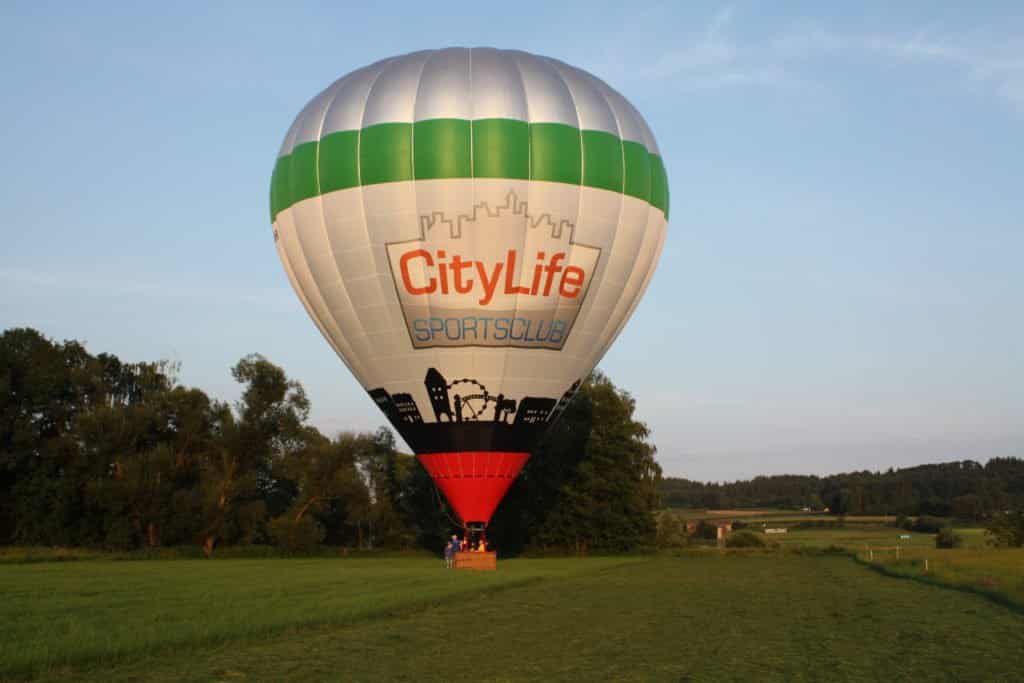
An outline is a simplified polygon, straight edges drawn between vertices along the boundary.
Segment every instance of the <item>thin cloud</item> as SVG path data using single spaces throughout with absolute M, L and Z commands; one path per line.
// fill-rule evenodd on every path
M 737 58 L 735 45 L 722 37 L 722 33 L 730 25 L 735 11 L 729 6 L 717 12 L 708 23 L 700 37 L 694 40 L 690 45 L 664 53 L 655 63 L 639 71 L 640 77 L 654 80 L 672 77 L 681 73 L 713 69 L 734 64 Z
M 1013 41 L 965 32 L 938 38 L 931 26 L 909 34 L 847 34 L 810 21 L 798 21 L 776 34 L 757 39 L 740 41 L 734 36 L 738 18 L 733 7 L 726 7 L 711 16 L 702 29 L 682 41 L 682 45 L 664 51 L 654 59 L 629 71 L 638 80 L 671 85 L 683 90 L 695 90 L 746 87 L 790 88 L 814 85 L 808 70 L 828 59 L 882 60 L 910 65 L 933 65 L 948 68 L 951 77 L 982 87 L 990 95 L 1002 99 L 1024 113 L 1024 41 Z
M 969 44 L 959 43 L 949 38 L 931 38 L 924 34 L 919 34 L 907 39 L 902 39 L 883 36 L 873 36 L 864 41 L 865 47 L 880 54 L 908 62 L 944 65 L 957 70 L 970 81 L 988 86 L 992 93 L 1006 100 L 1024 113 L 1024 44 L 1003 44 L 976 40 Z
M 268 289 L 252 291 L 241 291 L 223 288 L 215 284 L 199 286 L 176 283 L 144 281 L 129 278 L 115 279 L 98 276 L 94 273 L 52 272 L 19 268 L 0 268 L 0 282 L 12 287 L 62 290 L 91 298 L 102 298 L 139 296 L 149 298 L 182 299 L 225 302 L 259 306 L 273 311 L 291 311 L 295 309 L 294 296 L 282 289 Z

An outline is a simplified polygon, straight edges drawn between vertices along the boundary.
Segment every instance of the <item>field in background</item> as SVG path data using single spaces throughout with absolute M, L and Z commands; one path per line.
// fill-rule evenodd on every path
M 871 572 L 849 557 L 787 552 L 701 553 L 636 558 L 515 560 L 501 562 L 497 574 L 442 571 L 437 561 L 420 559 L 354 559 L 107 562 L 91 561 L 1 565 L 0 669 L 54 681 L 365 680 L 658 680 L 675 681 L 1010 680 L 1018 674 L 1024 643 L 1024 615 L 979 596 Z
M 882 523 L 893 518 L 845 516 L 842 525 L 837 517 L 816 514 L 813 521 L 805 514 L 767 510 L 722 510 L 718 511 L 675 511 L 678 515 L 691 519 L 742 519 L 748 530 L 759 532 L 768 545 L 782 552 L 803 549 L 834 549 L 852 553 L 859 561 L 888 574 L 974 592 L 1024 612 L 1024 550 L 991 548 L 983 528 L 958 528 L 954 530 L 963 543 L 961 548 L 946 550 L 935 548 L 935 534 L 908 531 Z M 770 534 L 762 533 L 765 528 L 786 528 L 786 533 Z
M 997 549 L 980 547 L 953 549 L 941 549 L 922 547 L 901 548 L 898 555 L 893 550 L 861 552 L 857 554 L 859 560 L 880 568 L 890 574 L 953 587 L 979 593 L 1024 612 L 1024 549 Z
M 795 524 L 801 522 L 837 522 L 840 518 L 821 511 L 807 512 L 769 508 L 722 509 L 685 509 L 673 508 L 669 510 L 684 520 L 714 519 L 738 519 L 748 524 L 758 524 L 763 522 Z M 847 524 L 883 524 L 895 522 L 897 516 L 867 515 L 855 516 L 851 515 L 842 517 Z
M 787 533 L 781 534 L 764 534 L 765 540 L 788 546 L 800 546 L 820 548 L 834 546 L 857 551 L 865 546 L 891 546 L 900 545 L 918 547 L 934 547 L 934 534 L 926 534 L 906 531 L 893 527 L 856 524 L 843 527 L 795 528 L 788 528 Z M 902 536 L 910 537 L 905 540 Z

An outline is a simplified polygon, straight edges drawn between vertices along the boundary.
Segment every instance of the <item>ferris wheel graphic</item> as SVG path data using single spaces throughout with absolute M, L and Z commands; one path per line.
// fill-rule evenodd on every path
M 448 381 L 436 367 L 430 367 L 426 374 L 424 383 L 437 424 L 471 422 L 489 422 L 509 424 L 536 424 L 547 423 L 561 415 L 581 384 L 581 380 L 577 380 L 557 399 L 548 397 L 526 396 L 518 400 L 506 397 L 504 393 L 493 394 L 479 379 L 461 378 Z M 403 407 L 407 401 L 412 404 L 407 410 L 416 414 L 416 422 L 423 422 L 409 394 L 397 394 Z M 389 397 L 384 391 L 384 404 L 399 402 L 397 398 Z
M 454 418 L 456 422 L 469 421 L 478 421 L 486 419 L 496 422 L 503 422 L 512 417 L 516 409 L 516 402 L 500 394 L 496 396 L 489 393 L 485 385 L 477 380 L 469 378 L 460 378 L 448 383 L 446 388 L 452 393 L 455 413 Z M 463 394 L 455 393 L 461 385 L 472 393 Z M 486 414 L 491 407 L 490 415 Z
M 516 400 L 508 399 L 502 394 L 493 395 L 481 381 L 471 378 L 460 378 L 447 381 L 434 367 L 428 371 L 425 382 L 437 422 L 476 422 L 480 421 L 507 422 L 515 415 L 517 404 Z

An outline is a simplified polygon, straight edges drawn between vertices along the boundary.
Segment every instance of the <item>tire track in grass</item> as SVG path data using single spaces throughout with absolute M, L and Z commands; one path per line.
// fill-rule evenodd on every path
M 904 572 L 888 566 L 881 562 L 874 562 L 862 559 L 855 554 L 851 554 L 852 561 L 870 570 L 886 577 L 916 582 L 925 585 L 979 596 L 1020 615 L 1024 615 L 1024 605 L 1019 602 L 1011 596 L 1001 591 L 967 583 L 954 583 L 930 574 Z

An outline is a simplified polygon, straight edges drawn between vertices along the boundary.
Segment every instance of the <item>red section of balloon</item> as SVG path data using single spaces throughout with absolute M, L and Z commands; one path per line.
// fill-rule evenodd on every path
M 417 457 L 450 503 L 463 523 L 478 522 L 488 524 L 494 511 L 529 457 L 527 452 L 494 452 L 468 451 L 464 452 L 422 454 Z

